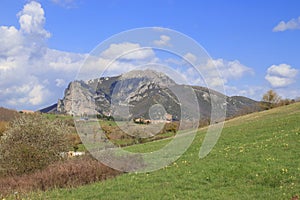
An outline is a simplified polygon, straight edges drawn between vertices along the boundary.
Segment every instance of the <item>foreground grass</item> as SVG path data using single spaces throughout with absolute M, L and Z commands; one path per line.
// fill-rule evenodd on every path
M 160 170 L 151 173 L 139 174 L 129 173 L 107 181 L 71 189 L 58 189 L 42 193 L 29 194 L 30 198 L 39 199 L 291 199 L 292 196 L 300 194 L 300 113 L 300 103 L 241 117 L 226 122 L 220 139 L 210 154 L 202 160 L 198 158 L 199 150 L 205 134 L 205 129 L 200 130 L 191 146 L 179 160 Z M 142 151 L 148 152 L 166 144 L 168 140 L 158 141 L 129 147 L 133 152 Z

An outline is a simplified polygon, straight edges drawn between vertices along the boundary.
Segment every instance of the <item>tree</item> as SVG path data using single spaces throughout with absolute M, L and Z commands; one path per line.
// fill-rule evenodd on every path
M 33 172 L 39 169 L 41 169 L 56 161 L 61 159 L 61 152 L 67 151 L 69 148 L 69 143 L 65 136 L 68 132 L 68 127 L 61 120 L 49 120 L 39 114 L 31 114 L 29 115 L 23 115 L 13 121 L 8 130 L 3 133 L 0 142 L 0 165 L 2 174 L 7 175 L 18 175 Z
M 275 91 L 271 90 L 267 91 L 263 96 L 262 101 L 264 102 L 263 106 L 264 105 L 266 109 L 268 109 L 276 107 L 281 100 L 281 98 Z

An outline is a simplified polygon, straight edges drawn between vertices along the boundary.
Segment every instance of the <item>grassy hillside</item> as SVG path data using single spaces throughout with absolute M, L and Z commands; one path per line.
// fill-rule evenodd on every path
M 145 174 L 135 174 L 133 173 L 125 174 L 114 179 L 103 182 L 72 189 L 59 189 L 43 193 L 34 194 L 33 196 L 45 199 L 291 199 L 292 195 L 300 195 L 300 103 L 299 103 L 271 110 L 244 116 L 228 121 L 217 144 L 208 156 L 200 160 L 198 157 L 199 150 L 205 134 L 205 129 L 200 130 L 191 146 L 179 160 L 161 170 Z M 130 147 L 134 151 L 147 151 L 154 149 L 169 141 L 163 140 Z

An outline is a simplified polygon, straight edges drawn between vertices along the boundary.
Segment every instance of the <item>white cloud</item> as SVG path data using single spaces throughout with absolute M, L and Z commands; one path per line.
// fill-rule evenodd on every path
M 19 32 L 15 27 L 11 26 L 12 27 L 1 26 L 0 29 L 0 55 L 3 55 L 4 53 L 8 56 L 14 55 L 14 54 L 20 50 L 19 47 L 19 46 L 22 42 L 22 38 L 20 33 Z
M 32 1 L 27 4 L 24 7 L 22 11 L 18 13 L 20 26 L 20 30 L 27 34 L 40 35 L 47 38 L 50 37 L 50 33 L 44 29 L 45 20 L 44 11 L 40 3 L 33 1 Z
M 166 28 L 160 27 L 154 27 L 152 28 L 154 31 L 161 32 L 165 32 L 166 30 Z
M 174 77 L 172 77 L 175 81 L 181 84 L 199 85 L 206 86 L 224 93 L 223 85 L 226 89 L 226 87 L 231 84 L 233 80 L 237 80 L 247 75 L 254 75 L 254 70 L 242 64 L 238 60 L 228 61 L 221 59 L 210 59 L 205 62 L 197 67 L 197 69 L 192 66 L 178 60 L 170 59 L 166 59 L 164 62 L 174 64 L 179 67 L 176 68 L 177 74 L 180 74 L 182 78 L 181 79 Z M 196 63 L 196 57 L 192 54 L 185 54 L 185 59 L 192 61 Z
M 51 35 L 48 31 L 44 29 L 45 20 L 44 11 L 41 5 L 38 2 L 32 1 L 25 5 L 23 9 L 17 15 L 19 19 L 20 27 L 19 29 L 13 26 L 0 26 L 0 90 L 1 96 L 0 101 L 0 105 L 17 109 L 26 108 L 34 108 L 53 103 L 57 100 L 57 96 L 62 92 L 55 89 L 55 85 L 48 84 L 55 81 L 59 75 L 66 81 L 72 80 L 86 55 L 71 53 L 50 49 L 46 45 L 46 41 Z
M 225 84 L 229 83 L 232 80 L 236 80 L 241 78 L 245 75 L 253 75 L 254 73 L 253 69 L 250 68 L 242 64 L 237 60 L 229 61 L 227 61 L 223 59 L 208 59 L 207 62 L 199 66 L 200 71 L 203 78 L 208 85 L 209 86 L 216 89 L 221 87 Z
M 109 48 L 104 51 L 101 55 L 102 58 L 107 59 L 113 59 L 117 58 L 121 56 L 122 59 L 131 60 L 140 60 L 144 59 L 153 58 L 154 57 L 154 53 L 152 49 L 148 48 L 144 48 L 142 47 L 138 44 L 134 43 L 125 42 L 123 43 L 115 44 L 111 44 Z
M 275 90 L 284 100 L 284 98 L 295 99 L 300 97 L 299 94 L 300 89 L 298 85 L 298 88 L 294 87 L 296 88 L 288 88 L 290 89 L 282 88 L 276 88 Z
M 238 60 L 228 61 L 221 59 L 212 60 L 208 61 L 207 67 L 210 68 L 213 66 L 216 67 L 222 77 L 227 80 L 232 79 L 238 79 L 242 77 L 243 75 L 248 74 L 254 74 L 254 71 L 250 68 L 240 63 Z
M 46 90 L 45 89 L 43 85 L 34 85 L 31 89 L 31 91 L 29 93 L 28 98 L 29 96 L 28 101 L 33 105 L 38 105 L 44 102 L 45 98 L 47 98 L 47 95 L 48 91 Z
M 76 53 L 66 52 L 61 51 L 52 49 L 47 49 L 47 51 L 44 55 L 45 60 L 48 61 L 49 61 L 49 68 L 54 69 L 52 70 L 58 71 L 73 72 L 79 69 L 82 64 L 84 60 L 88 55 L 89 54 L 80 54 Z
M 55 82 L 56 82 L 56 86 L 59 87 L 64 87 L 66 85 L 66 81 L 63 79 L 56 79 Z
M 197 60 L 197 57 L 193 54 L 189 52 L 184 55 L 184 59 L 185 59 L 192 64 L 195 64 Z
M 183 56 L 185 60 L 187 60 L 194 64 L 197 63 L 202 62 L 201 64 L 195 65 L 197 68 L 194 67 L 182 59 L 168 58 L 164 60 L 165 63 L 168 67 L 170 65 L 174 67 L 175 65 L 176 72 L 182 77 L 178 78 L 173 76 L 172 78 L 179 84 L 185 84 L 205 86 L 209 87 L 212 89 L 222 92 L 224 92 L 224 88 L 231 87 L 230 85 L 236 81 L 241 79 L 248 75 L 253 76 L 254 74 L 254 70 L 241 63 L 237 60 L 229 61 L 219 58 L 220 59 L 209 59 L 205 61 L 197 58 L 193 53 L 187 53 Z M 242 94 L 237 92 L 238 88 L 229 94 Z M 251 96 L 255 96 L 254 94 Z M 241 85 L 238 86 L 241 87 Z
M 289 65 L 285 64 L 281 64 L 279 65 L 273 65 L 267 69 L 267 73 L 275 76 L 280 76 L 290 78 L 294 78 L 298 72 L 298 70 L 293 68 Z
M 230 78 L 232 77 L 233 78 L 240 78 L 245 74 L 252 74 L 253 76 L 254 72 L 251 68 L 250 68 L 242 64 L 237 60 L 233 60 L 235 61 L 230 61 L 227 63 L 228 67 L 228 74 L 226 76 Z
M 165 35 L 161 35 L 160 38 L 160 40 L 155 40 L 154 43 L 155 45 L 160 46 L 170 46 L 171 45 L 170 42 L 171 38 L 169 36 Z
M 261 100 L 263 95 L 266 92 L 266 88 L 265 88 L 261 86 L 249 85 L 230 86 L 226 85 L 225 87 L 226 95 L 231 96 L 245 96 L 252 99 L 259 101 Z
M 282 77 L 272 76 L 268 74 L 265 77 L 265 78 L 272 86 L 273 87 L 285 87 L 291 84 L 292 82 L 293 84 L 293 80 L 286 78 Z
M 272 87 L 285 87 L 295 82 L 295 77 L 297 76 L 298 70 L 293 68 L 289 65 L 285 64 L 282 64 L 278 65 L 273 65 L 267 69 L 267 73 L 265 77 L 266 80 L 270 83 Z
M 282 21 L 277 25 L 273 28 L 273 32 L 278 32 L 282 31 L 291 30 L 300 29 L 300 17 L 296 18 L 294 18 L 287 22 Z
M 90 79 L 97 78 L 101 76 L 116 76 L 129 71 L 136 69 L 140 66 L 149 63 L 157 63 L 159 59 L 156 57 L 154 52 L 152 48 L 145 48 L 140 45 L 141 44 L 125 42 L 123 43 L 115 43 L 111 44 L 108 48 L 101 52 L 100 51 L 100 55 L 96 55 L 92 54 L 87 56 L 80 69 L 78 73 L 77 79 L 85 80 Z
M 210 84 L 207 86 L 214 89 L 215 88 L 219 88 L 226 84 L 227 82 L 227 80 L 226 79 L 222 79 L 222 77 L 215 76 L 213 77 L 209 77 L 205 79 L 206 83 Z
M 28 105 L 37 106 L 43 103 L 46 99 L 50 97 L 51 95 L 50 91 L 46 88 L 34 77 L 30 77 L 30 82 L 27 82 L 23 84 L 15 85 L 5 89 L 5 90 L 1 91 L 4 96 L 9 96 L 9 98 L 3 99 L 1 103 L 3 103 L 12 106 Z

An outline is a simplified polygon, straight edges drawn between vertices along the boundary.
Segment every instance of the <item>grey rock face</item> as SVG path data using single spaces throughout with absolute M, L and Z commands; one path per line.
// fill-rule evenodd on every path
M 81 115 L 89 113 L 96 113 L 95 108 L 96 110 L 96 105 L 95 101 L 96 93 L 91 87 L 82 81 L 75 81 L 70 83 L 68 87 L 65 91 L 65 94 L 63 99 L 58 101 L 57 106 L 58 104 L 57 108 L 58 112 L 64 113 L 72 115 Z
M 185 112 L 200 112 L 200 119 L 208 119 L 211 115 L 211 102 L 213 98 L 214 102 L 225 98 L 225 102 L 219 105 L 220 109 L 226 107 L 227 112 L 226 116 L 231 117 L 237 115 L 253 112 L 259 110 L 258 102 L 245 97 L 229 97 L 215 91 L 211 91 L 204 87 L 179 85 L 177 84 L 165 74 L 151 70 L 135 70 L 116 77 L 103 77 L 96 79 L 85 81 L 77 81 L 71 82 L 66 90 L 63 99 L 59 100 L 57 104 L 57 112 L 74 115 L 95 114 L 131 119 L 137 117 L 149 118 L 149 111 L 153 105 L 159 104 L 163 106 L 165 112 L 171 114 L 175 120 L 179 120 L 184 115 L 188 113 L 181 113 L 182 100 L 187 108 L 191 108 Z M 199 105 L 199 109 L 191 109 Z M 192 90 L 193 95 L 188 95 L 192 92 L 187 90 Z

